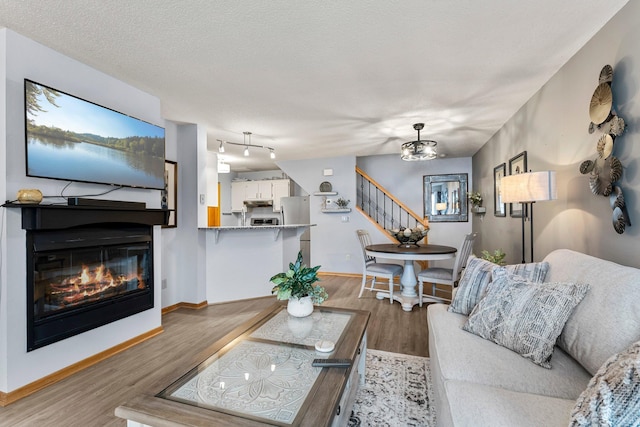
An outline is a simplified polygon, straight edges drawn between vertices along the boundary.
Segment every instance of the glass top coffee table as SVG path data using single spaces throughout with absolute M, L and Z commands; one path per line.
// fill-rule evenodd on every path
M 312 315 L 302 318 L 289 316 L 284 305 L 276 304 L 238 328 L 210 347 L 210 356 L 154 396 L 142 396 L 136 401 L 117 408 L 116 415 L 128 419 L 129 426 L 179 425 L 192 425 L 194 418 L 205 423 L 214 420 L 218 423 L 225 421 L 241 426 L 266 425 L 297 426 L 346 425 L 358 386 L 364 379 L 364 365 L 366 349 L 366 328 L 369 317 L 368 312 L 322 307 L 316 307 Z M 349 359 L 352 363 L 350 368 L 318 368 L 311 365 L 315 358 L 332 358 Z M 319 341 L 333 341 L 336 349 L 330 353 L 317 352 L 314 344 Z

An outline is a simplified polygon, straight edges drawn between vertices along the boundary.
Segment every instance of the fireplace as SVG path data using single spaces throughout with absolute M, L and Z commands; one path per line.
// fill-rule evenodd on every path
M 165 224 L 167 211 L 158 209 L 109 209 L 63 206 L 39 206 L 29 207 L 22 205 L 22 226 L 26 229 L 27 267 L 27 352 L 152 308 L 154 303 L 153 225 Z

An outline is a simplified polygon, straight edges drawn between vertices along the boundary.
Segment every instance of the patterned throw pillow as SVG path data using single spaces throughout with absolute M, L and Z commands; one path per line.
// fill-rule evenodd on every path
M 584 298 L 589 286 L 585 284 L 559 283 L 534 283 L 516 275 L 510 275 L 505 268 L 498 267 L 493 270 L 494 280 L 488 288 L 485 296 L 472 311 L 463 329 L 510 349 L 546 368 L 551 368 L 550 361 L 556 340 L 575 306 Z
M 585 426 L 640 426 L 640 341 L 631 345 L 628 349 L 609 358 L 590 381 L 586 390 L 582 392 L 576 403 L 571 415 L 570 427 Z
M 471 255 L 468 260 L 458 285 L 458 288 L 454 298 L 449 306 L 448 311 L 462 314 L 469 315 L 479 300 L 484 296 L 487 286 L 491 281 L 492 276 L 491 272 L 497 265 L 488 261 Z
M 495 264 L 471 255 L 459 283 L 457 292 L 447 311 L 469 315 L 478 302 L 485 296 L 487 287 L 492 279 L 492 270 L 498 266 Z M 507 265 L 506 268 L 509 273 L 516 274 L 525 278 L 532 282 L 543 283 L 549 268 L 549 262 L 534 263 Z
M 518 275 L 527 279 L 532 282 L 539 283 L 543 283 L 546 277 L 547 273 L 549 269 L 549 262 L 536 262 L 538 263 L 516 264 L 504 266 L 509 273 Z

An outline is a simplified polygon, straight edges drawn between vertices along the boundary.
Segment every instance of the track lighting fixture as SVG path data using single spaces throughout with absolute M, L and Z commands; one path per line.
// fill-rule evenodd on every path
M 218 140 L 220 142 L 218 150 L 219 153 L 225 153 L 225 144 L 240 146 L 244 147 L 243 154 L 246 157 L 250 156 L 249 148 L 258 148 L 265 149 L 269 151 L 269 155 L 271 159 L 276 159 L 275 149 L 271 147 L 260 145 L 255 145 L 251 143 L 251 138 L 252 132 L 243 132 L 244 138 L 244 143 L 237 143 L 228 141 Z

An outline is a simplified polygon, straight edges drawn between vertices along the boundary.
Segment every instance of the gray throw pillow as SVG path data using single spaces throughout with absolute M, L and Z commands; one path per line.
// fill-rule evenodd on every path
M 628 349 L 609 358 L 590 381 L 586 390 L 582 392 L 576 403 L 571 415 L 570 427 L 583 426 L 640 426 L 640 342 L 633 343 Z
M 459 283 L 457 291 L 448 311 L 466 315 L 469 315 L 478 302 L 485 296 L 487 287 L 492 280 L 492 270 L 498 266 L 498 265 L 472 255 L 468 260 L 462 276 Z M 525 278 L 532 282 L 543 283 L 550 266 L 548 262 L 539 262 L 537 263 L 520 264 L 508 265 L 505 267 L 509 273 L 516 274 Z
M 516 275 L 510 275 L 505 268 L 499 267 L 493 270 L 494 281 L 489 285 L 485 297 L 476 305 L 465 324 L 463 329 L 514 351 L 537 364 L 546 368 L 551 368 L 550 361 L 556 340 L 575 306 L 584 298 L 589 286 L 585 284 L 559 283 L 535 283 Z
M 545 261 L 545 262 L 530 263 L 524 264 L 516 264 L 504 266 L 509 273 L 518 275 L 527 279 L 532 282 L 539 283 L 543 283 L 549 270 L 549 263 Z
M 498 265 L 472 255 L 468 259 L 457 289 L 456 293 L 448 309 L 448 311 L 466 315 L 469 315 L 479 300 L 484 296 L 487 286 L 491 281 L 491 270 Z

